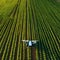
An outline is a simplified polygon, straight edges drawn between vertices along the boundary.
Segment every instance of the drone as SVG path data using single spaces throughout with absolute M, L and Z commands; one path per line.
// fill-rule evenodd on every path
M 22 40 L 22 42 L 26 43 L 26 45 L 30 47 L 37 43 L 39 41 L 37 40 Z

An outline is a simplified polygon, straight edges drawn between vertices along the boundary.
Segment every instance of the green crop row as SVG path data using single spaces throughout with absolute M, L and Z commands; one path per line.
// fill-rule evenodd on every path
M 50 0 L 1 0 L 0 3 L 0 60 L 59 60 L 60 58 L 60 6 L 56 1 Z M 23 42 L 21 41 L 24 40 L 36 40 L 40 41 L 38 42 L 34 45 L 35 46 L 29 47 Z

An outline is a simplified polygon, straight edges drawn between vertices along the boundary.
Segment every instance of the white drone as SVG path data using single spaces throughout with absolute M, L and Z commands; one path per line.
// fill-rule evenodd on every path
M 37 40 L 22 40 L 22 42 L 26 43 L 27 46 L 31 46 L 37 43 L 39 41 Z

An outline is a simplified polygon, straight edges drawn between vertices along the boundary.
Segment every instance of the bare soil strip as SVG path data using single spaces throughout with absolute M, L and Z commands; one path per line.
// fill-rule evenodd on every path
M 33 47 L 31 49 L 31 56 L 32 60 L 36 60 L 36 49 L 37 48 Z

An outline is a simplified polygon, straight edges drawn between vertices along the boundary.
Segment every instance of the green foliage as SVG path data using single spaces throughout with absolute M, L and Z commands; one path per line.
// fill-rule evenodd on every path
M 50 0 L 1 0 L 0 3 L 0 59 L 3 60 L 29 60 L 33 59 L 40 60 L 59 60 L 60 58 L 60 45 L 59 47 L 60 43 L 60 3 L 59 5 L 56 1 Z M 27 47 L 23 42 L 22 44 L 21 40 L 39 40 L 39 42 L 34 46 L 36 47 Z

